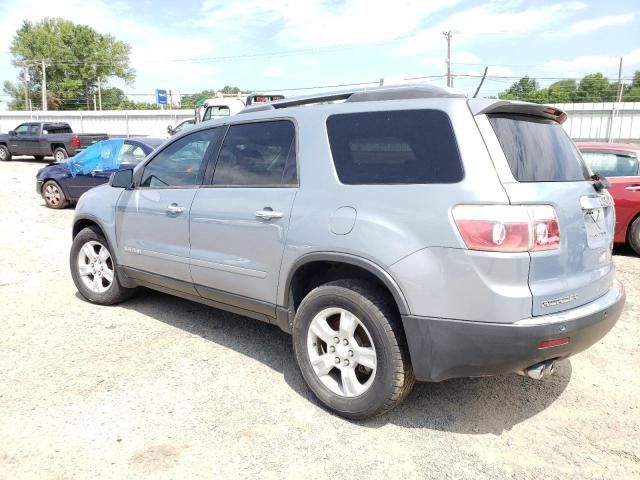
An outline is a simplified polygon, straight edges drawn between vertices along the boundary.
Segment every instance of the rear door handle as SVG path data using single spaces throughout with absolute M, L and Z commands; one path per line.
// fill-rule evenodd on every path
M 178 214 L 183 212 L 185 208 L 180 206 L 175 203 L 173 203 L 166 208 L 166 212 L 170 214 Z
M 283 217 L 283 212 L 279 212 L 275 211 L 269 207 L 266 207 L 262 210 L 260 210 L 255 212 L 255 216 L 260 219 L 267 220 L 275 219 L 279 219 Z
M 631 186 L 625 187 L 625 190 L 632 191 L 640 191 L 640 185 L 633 185 L 635 186 Z

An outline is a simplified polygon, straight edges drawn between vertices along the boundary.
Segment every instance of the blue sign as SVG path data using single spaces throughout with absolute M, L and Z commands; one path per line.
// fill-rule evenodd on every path
M 167 91 L 158 89 L 156 91 L 156 102 L 157 104 L 166 105 L 168 104 L 167 97 Z

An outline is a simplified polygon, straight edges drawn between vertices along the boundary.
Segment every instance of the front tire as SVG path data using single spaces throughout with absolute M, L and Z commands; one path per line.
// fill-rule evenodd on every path
M 66 150 L 62 147 L 57 147 L 53 152 L 53 156 L 55 161 L 61 163 L 59 162 L 63 162 L 68 158 L 68 154 Z
M 97 227 L 88 227 L 79 232 L 73 241 L 70 253 L 70 267 L 73 280 L 79 292 L 90 302 L 102 305 L 113 305 L 128 299 L 132 296 L 134 289 L 126 288 L 120 284 L 117 273 L 118 268 L 105 237 Z
M 6 145 L 0 145 L 0 161 L 9 161 L 12 159 L 12 155 L 10 151 Z
M 42 190 L 42 196 L 48 208 L 57 209 L 63 209 L 70 203 L 65 196 L 63 191 L 59 184 L 53 180 L 49 180 L 44 183 Z
M 344 279 L 322 285 L 311 291 L 301 303 L 296 315 L 293 327 L 293 345 L 298 365 L 306 382 L 315 395 L 326 407 L 347 418 L 357 420 L 378 416 L 397 406 L 410 393 L 415 381 L 397 311 L 386 293 L 362 281 L 351 279 Z
M 636 254 L 640 256 L 640 216 L 638 216 L 632 223 L 629 228 L 628 239 L 629 244 Z

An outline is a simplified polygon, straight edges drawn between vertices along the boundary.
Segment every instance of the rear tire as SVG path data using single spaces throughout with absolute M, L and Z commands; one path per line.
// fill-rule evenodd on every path
M 57 147 L 53 152 L 53 156 L 55 161 L 58 162 L 62 162 L 67 159 L 69 158 L 68 155 L 67 151 L 62 147 Z
M 134 294 L 134 289 L 126 288 L 120 284 L 117 273 L 119 268 L 110 250 L 109 244 L 100 230 L 96 227 L 87 227 L 79 232 L 73 240 L 70 252 L 70 267 L 73 280 L 80 294 L 90 302 L 101 305 L 113 305 L 129 299 Z
M 42 196 L 48 208 L 57 209 L 62 209 L 68 206 L 69 202 L 66 198 L 62 189 L 58 183 L 53 180 L 49 180 L 44 183 L 42 190 Z
M 397 311 L 386 293 L 362 281 L 353 279 L 342 279 L 319 286 L 310 292 L 300 304 L 293 325 L 293 345 L 298 365 L 308 386 L 324 405 L 338 414 L 349 419 L 360 420 L 381 415 L 397 406 L 410 392 L 415 382 L 415 377 L 408 356 L 406 342 Z
M 9 161 L 12 159 L 12 155 L 10 151 L 6 145 L 0 145 L 0 161 Z
M 638 216 L 632 223 L 629 228 L 628 237 L 628 242 L 631 247 L 637 255 L 640 255 L 640 216 Z

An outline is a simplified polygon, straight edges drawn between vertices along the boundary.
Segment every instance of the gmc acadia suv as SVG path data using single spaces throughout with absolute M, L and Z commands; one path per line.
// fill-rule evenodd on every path
M 619 318 L 625 299 L 623 286 L 615 280 L 612 257 L 614 209 L 601 180 L 590 172 L 560 125 L 567 115 L 554 108 L 518 102 L 468 99 L 441 88 L 423 85 L 377 88 L 289 99 L 247 108 L 240 114 L 205 123 L 172 138 L 132 170 L 116 172 L 108 184 L 84 193 L 76 207 L 70 260 L 72 277 L 80 293 L 94 304 L 109 305 L 126 300 L 139 285 L 275 324 L 292 335 L 296 360 L 309 387 L 324 405 L 347 418 L 360 419 L 380 414 L 396 406 L 410 392 L 415 380 L 435 382 L 450 378 L 515 372 L 537 379 L 553 371 L 554 362 L 586 349 L 605 335 Z

